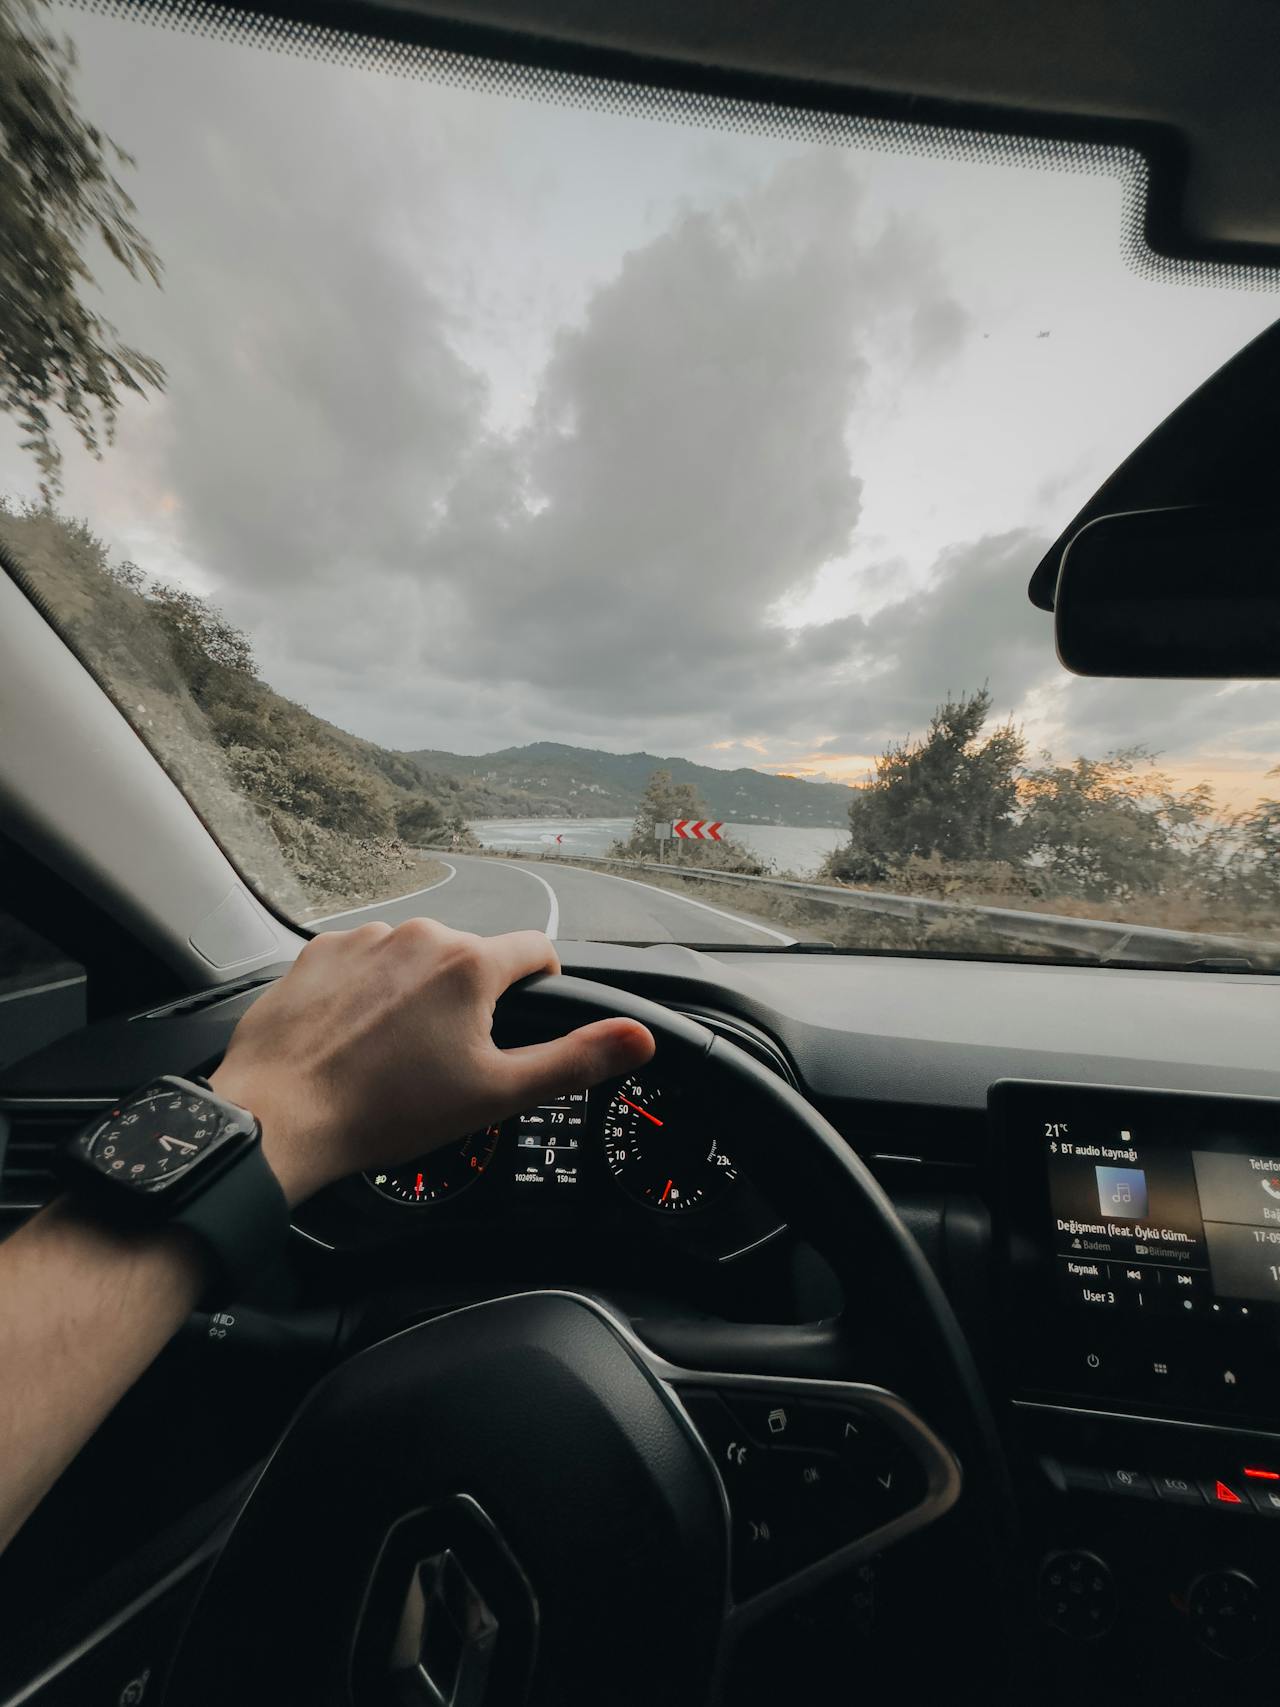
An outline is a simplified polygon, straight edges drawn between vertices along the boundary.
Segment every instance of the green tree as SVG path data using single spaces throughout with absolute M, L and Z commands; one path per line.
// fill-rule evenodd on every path
M 1140 745 L 1097 759 L 1081 757 L 1068 764 L 1053 764 L 1045 754 L 1043 765 L 1025 771 L 1020 786 L 1025 811 L 1022 832 L 1026 855 L 1040 872 L 1047 892 L 1090 899 L 1124 899 L 1134 895 L 1158 893 L 1202 879 L 1204 830 L 1213 813 L 1212 791 L 1206 783 L 1180 792 L 1155 766 L 1155 757 Z
M 1256 883 L 1273 897 L 1280 895 L 1280 800 L 1264 798 L 1240 819 L 1240 827 Z M 1280 769 L 1273 769 L 1268 776 L 1280 776 Z
M 244 793 L 257 805 L 358 837 L 393 835 L 396 823 L 381 781 L 355 764 L 335 746 L 319 740 L 278 748 L 270 746 L 263 731 L 254 745 L 230 744 L 225 749 L 231 770 Z
M 455 812 L 448 817 L 442 834 L 451 848 L 460 850 L 479 849 L 482 845 L 478 837 L 464 817 L 459 813 Z
M 205 698 L 212 683 L 224 672 L 238 677 L 255 678 L 256 670 L 250 639 L 207 600 L 183 588 L 159 582 L 145 591 L 149 613 L 166 637 L 187 682 L 198 701 Z M 125 574 L 134 566 L 122 565 Z
M 411 843 L 424 843 L 435 840 L 444 828 L 444 814 L 437 802 L 425 796 L 420 796 L 399 807 L 396 814 L 396 828 L 400 837 Z
M 696 820 L 706 816 L 706 811 L 693 784 L 675 782 L 669 770 L 659 769 L 651 773 L 637 807 L 630 836 L 614 844 L 613 853 L 619 857 L 654 859 L 657 853 L 655 827 L 684 818 Z
M 857 792 L 849 807 L 850 842 L 830 858 L 829 874 L 851 882 L 879 882 L 907 861 L 936 858 L 946 862 L 1007 860 L 1016 857 L 1018 840 L 1018 771 L 1026 748 L 1021 734 L 1007 721 L 982 738 L 993 700 L 986 688 L 944 702 L 936 709 L 924 738 L 890 745 L 877 760 L 873 780 Z
M 670 770 L 660 769 L 651 773 L 637 807 L 630 836 L 613 844 L 610 853 L 619 858 L 654 860 L 659 852 L 654 828 L 683 819 L 698 820 L 712 817 L 692 783 L 674 781 Z M 765 865 L 731 838 L 720 842 L 684 841 L 672 844 L 672 852 L 678 863 L 758 875 L 765 873 Z
M 1264 910 L 1272 915 L 1280 900 L 1280 800 L 1261 797 L 1251 809 L 1229 817 L 1204 838 L 1202 887 L 1232 907 L 1242 907 L 1247 911 Z M 1267 772 L 1268 777 L 1280 777 L 1280 766 Z
M 164 388 L 164 370 L 157 361 L 121 343 L 115 329 L 84 300 L 96 283 L 82 252 L 94 236 L 131 276 L 159 283 L 161 267 L 155 252 L 133 222 L 134 205 L 111 168 L 134 162 L 78 112 L 73 90 L 74 50 L 46 29 L 38 0 L 0 0 L 0 406 L 16 416 L 40 471 L 42 493 L 47 502 L 60 487 L 61 455 L 53 436 L 52 412 L 62 413 L 94 456 L 113 438 L 121 393 Z

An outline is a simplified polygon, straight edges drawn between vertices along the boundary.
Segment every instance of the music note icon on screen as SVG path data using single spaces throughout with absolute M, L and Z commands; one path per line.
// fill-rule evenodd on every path
M 1146 1177 L 1144 1170 L 1098 1166 L 1095 1170 L 1099 1204 L 1102 1213 L 1119 1219 L 1145 1219 L 1148 1213 L 1148 1197 Z

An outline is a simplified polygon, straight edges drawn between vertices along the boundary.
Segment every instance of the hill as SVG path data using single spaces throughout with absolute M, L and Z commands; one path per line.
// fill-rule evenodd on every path
M 620 754 L 550 742 L 538 742 L 473 757 L 429 749 L 408 753 L 434 792 L 447 780 L 459 785 L 462 808 L 471 818 L 536 816 L 617 817 L 631 816 L 653 770 L 668 769 L 674 782 L 693 785 L 712 816 L 730 822 L 846 827 L 852 790 L 848 786 L 769 774 L 749 768 L 719 769 L 676 757 L 662 757 L 643 752 Z
M 346 733 L 279 694 L 257 676 L 249 642 L 210 606 L 180 589 L 150 582 L 134 565 L 109 565 L 103 546 L 85 526 L 45 510 L 17 510 L 0 502 L 0 551 L 194 805 L 250 883 L 268 902 L 295 916 L 340 902 L 354 905 L 411 887 L 423 868 L 411 845 L 434 839 L 441 830 L 462 832 L 456 786 L 444 778 L 438 794 L 427 786 L 413 761 Z

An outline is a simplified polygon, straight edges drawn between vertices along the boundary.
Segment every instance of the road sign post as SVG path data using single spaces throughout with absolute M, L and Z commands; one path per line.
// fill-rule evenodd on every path
M 654 833 L 658 846 L 658 864 L 664 864 L 664 844 L 672 838 L 672 826 L 667 823 L 656 823 L 654 829 Z

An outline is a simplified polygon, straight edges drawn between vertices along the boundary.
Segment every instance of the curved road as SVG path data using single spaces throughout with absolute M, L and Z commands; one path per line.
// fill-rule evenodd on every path
M 576 867 L 451 853 L 437 858 L 449 873 L 435 884 L 399 897 L 308 922 L 314 930 L 338 930 L 379 918 L 393 924 L 423 914 L 454 927 L 488 935 L 529 927 L 543 930 L 554 939 L 784 946 L 797 940 L 793 934 L 743 911 L 727 909 L 635 879 Z

